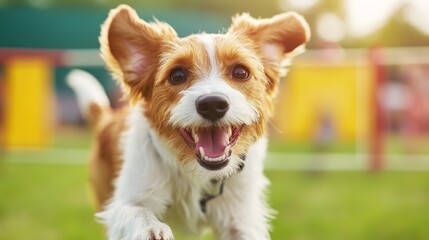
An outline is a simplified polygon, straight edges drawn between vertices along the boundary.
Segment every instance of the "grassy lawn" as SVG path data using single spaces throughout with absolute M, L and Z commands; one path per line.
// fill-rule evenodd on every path
M 268 175 L 272 181 L 271 201 L 275 209 L 279 212 L 278 217 L 274 222 L 274 230 L 273 239 L 429 239 L 429 230 L 426 226 L 429 219 L 429 173 L 397 172 L 387 172 L 378 174 L 362 172 L 331 172 L 313 176 L 300 172 L 269 172 Z
M 26 164 L 9 164 L 1 163 L 0 168 L 0 201 L 0 240 L 9 240 L 38 239 L 50 240 L 69 239 L 102 239 L 102 229 L 99 225 L 95 223 L 89 199 L 86 183 L 86 174 L 84 166 L 50 165 Z
M 376 174 L 364 172 L 329 172 L 313 175 L 304 172 L 284 171 L 270 171 L 266 173 L 272 181 L 270 196 L 270 202 L 279 213 L 273 223 L 272 239 L 278 240 L 291 239 L 429 239 L 429 229 L 427 225 L 429 221 L 429 172 L 387 172 Z M 0 161 L 0 240 L 44 239 L 49 240 L 103 239 L 103 229 L 94 219 L 86 181 L 86 167 L 82 165 L 38 164 L 20 164 Z M 14 158 L 32 158 L 33 154 L 13 154 L 7 156 L 8 160 L 18 160 Z M 176 236 L 178 240 L 192 238 Z
M 429 138 L 427 137 L 417 142 L 407 143 L 406 139 L 396 136 L 389 136 L 385 141 L 384 149 L 385 153 L 392 154 L 429 154 Z M 315 151 L 315 147 L 311 143 L 307 142 L 288 142 L 277 140 L 271 140 L 269 146 L 269 150 L 273 152 L 300 153 L 310 153 Z M 339 153 L 343 154 L 352 153 L 359 151 L 356 147 L 356 144 L 352 142 L 333 142 L 326 150 L 330 153 Z M 408 144 L 411 144 L 416 148 L 412 151 L 410 151 Z M 366 148 L 370 147 L 364 144 L 362 147 Z

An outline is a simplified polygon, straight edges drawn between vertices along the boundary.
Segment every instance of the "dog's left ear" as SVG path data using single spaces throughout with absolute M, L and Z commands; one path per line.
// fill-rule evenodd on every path
M 126 5 L 121 5 L 110 11 L 108 18 L 103 25 L 100 37 L 101 55 L 109 68 L 122 85 L 131 100 L 137 100 L 142 98 L 146 100 L 150 100 L 154 81 L 154 76 L 158 67 L 160 55 L 163 47 L 167 42 L 177 38 L 177 34 L 170 25 L 157 21 L 149 23 L 139 18 L 135 10 Z
M 261 56 L 264 62 L 265 72 L 269 79 L 267 91 L 272 92 L 276 85 L 281 74 L 281 69 L 280 67 L 283 61 L 289 58 L 299 51 L 309 41 L 310 35 L 310 30 L 308 24 L 301 15 L 293 12 L 286 12 L 267 19 L 257 19 L 253 18 L 248 14 L 242 14 L 234 17 L 228 33 L 239 35 L 251 40 L 255 45 L 256 49 Z

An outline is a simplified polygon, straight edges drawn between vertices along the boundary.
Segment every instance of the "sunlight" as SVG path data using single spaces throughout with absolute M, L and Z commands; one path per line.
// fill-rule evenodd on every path
M 331 42 L 339 42 L 344 39 L 345 34 L 345 30 L 343 21 L 339 18 L 339 16 L 334 13 L 330 12 L 332 13 L 325 13 L 321 15 L 318 19 L 317 24 L 317 32 L 320 37 L 326 41 Z
M 413 0 L 409 0 L 411 4 L 410 6 L 405 9 L 404 16 L 405 20 L 406 20 L 412 25 L 422 32 L 427 35 L 429 35 L 429 1 Z
M 356 37 L 364 37 L 383 27 L 391 15 L 400 7 L 405 4 L 409 4 L 405 10 L 404 15 L 405 20 L 412 25 L 424 33 L 429 35 L 429 1 L 415 0 L 396 0 L 384 1 L 362 0 L 344 0 L 344 4 L 346 13 L 346 20 L 349 31 L 348 33 Z
M 378 1 L 368 0 L 345 0 L 344 2 L 346 14 L 346 19 L 347 25 L 349 32 L 352 36 L 361 37 L 367 36 L 380 28 L 384 25 L 388 18 L 400 5 L 403 0 Z
M 309 8 L 315 5 L 320 1 L 318 0 L 291 0 L 289 1 L 292 6 L 298 9 L 304 9 L 304 10 Z

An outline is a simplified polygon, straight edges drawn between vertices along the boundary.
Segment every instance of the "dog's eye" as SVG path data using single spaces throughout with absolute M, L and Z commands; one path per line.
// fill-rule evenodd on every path
M 168 79 L 170 83 L 175 84 L 179 84 L 185 82 L 187 79 L 186 71 L 181 68 L 176 68 L 172 70 Z
M 233 78 L 239 80 L 248 80 L 250 76 L 250 73 L 248 69 L 242 65 L 236 65 L 233 70 L 232 73 Z

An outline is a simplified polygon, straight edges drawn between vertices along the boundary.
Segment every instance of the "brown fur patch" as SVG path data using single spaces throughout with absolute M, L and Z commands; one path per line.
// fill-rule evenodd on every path
M 125 128 L 125 117 L 128 111 L 126 108 L 114 111 L 110 109 L 103 109 L 94 104 L 90 108 L 97 109 L 100 111 L 91 111 L 90 117 L 94 126 L 92 150 L 91 152 L 89 164 L 89 174 L 91 187 L 95 193 L 96 209 L 100 210 L 107 201 L 112 197 L 113 189 L 113 181 L 117 176 L 122 165 L 121 152 L 119 141 L 122 133 Z

